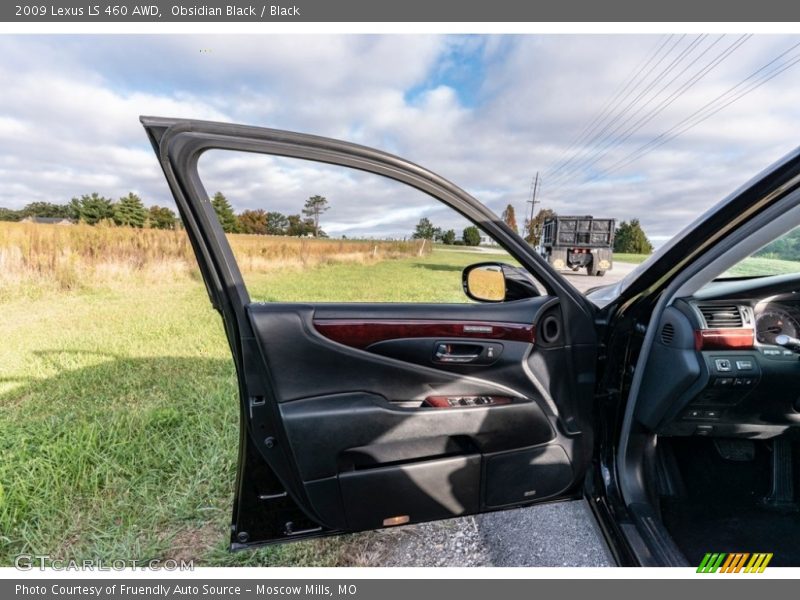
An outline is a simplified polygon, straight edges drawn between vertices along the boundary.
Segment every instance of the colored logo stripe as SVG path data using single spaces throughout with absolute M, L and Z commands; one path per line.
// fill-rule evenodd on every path
M 738 573 L 743 567 L 745 562 L 750 555 L 749 553 L 733 553 L 728 555 L 728 557 L 722 566 L 721 572 L 726 573 Z
M 754 554 L 744 571 L 747 573 L 763 573 L 773 556 L 773 553 L 757 553 L 759 554 Z
M 697 573 L 714 573 L 718 571 L 721 573 L 763 573 L 773 557 L 773 553 L 706 553 L 703 559 L 697 569 Z
M 715 573 L 727 555 L 724 553 L 707 553 L 702 560 L 700 565 L 696 571 L 700 573 Z

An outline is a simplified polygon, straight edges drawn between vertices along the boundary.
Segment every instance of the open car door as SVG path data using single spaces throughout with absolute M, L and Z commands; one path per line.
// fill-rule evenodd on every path
M 233 548 L 434 520 L 579 496 L 593 449 L 592 417 L 597 349 L 592 305 L 554 272 L 521 238 L 469 194 L 431 172 L 395 156 L 358 145 L 303 134 L 227 124 L 145 117 L 141 119 L 172 191 L 214 307 L 221 313 L 238 377 L 241 407 L 241 432 L 231 540 Z M 547 290 L 544 294 L 505 302 L 462 304 L 334 303 L 253 303 L 249 296 L 233 254 L 198 174 L 198 158 L 209 149 L 235 150 L 323 162 L 377 174 L 420 190 L 458 211 L 498 242 Z

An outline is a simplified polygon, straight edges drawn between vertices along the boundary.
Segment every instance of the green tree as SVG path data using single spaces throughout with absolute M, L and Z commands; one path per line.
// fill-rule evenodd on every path
M 19 211 L 6 208 L 0 206 L 0 221 L 19 221 L 22 217 Z
M 315 233 L 315 225 L 312 219 L 308 218 L 304 219 L 298 214 L 293 215 L 288 215 L 287 220 L 286 235 L 293 236 L 306 236 Z M 321 230 L 319 233 L 322 234 Z
M 449 229 L 442 234 L 441 239 L 442 243 L 446 245 L 453 245 L 456 240 L 456 234 L 453 229 Z
M 424 239 L 433 240 L 436 235 L 437 229 L 427 217 L 422 217 L 419 221 L 415 228 L 415 230 L 412 235 L 412 239 Z
M 266 217 L 267 225 L 267 234 L 272 235 L 285 235 L 289 224 L 286 216 L 279 212 L 268 212 Z
M 66 218 L 70 218 L 72 215 L 71 206 L 64 204 L 65 205 L 46 202 L 32 202 L 19 211 L 22 218 L 29 217 Z
M 755 256 L 792 261 L 800 261 L 800 229 L 795 229 L 774 241 L 755 253 Z
M 148 209 L 148 219 L 149 227 L 157 229 L 175 229 L 176 225 L 176 215 L 170 208 L 153 205 Z
M 462 238 L 466 246 L 478 246 L 481 241 L 481 236 L 480 231 L 476 225 L 466 227 L 463 231 Z
M 313 220 L 313 232 L 316 237 L 320 236 L 319 220 L 321 214 L 329 209 L 328 200 L 323 196 L 315 195 L 308 198 L 302 210 L 303 215 Z
M 116 225 L 138 228 L 143 228 L 149 215 L 141 200 L 135 193 L 130 193 L 126 196 L 121 198 L 118 202 L 113 205 L 113 220 Z
M 556 212 L 548 208 L 544 208 L 539 210 L 539 211 L 533 219 L 526 219 L 524 229 L 524 238 L 530 245 L 535 246 L 541 242 L 541 236 L 542 226 L 545 220 L 556 216 Z
M 518 229 L 515 213 L 515 210 L 512 204 L 509 203 L 502 213 L 501 217 L 508 227 L 512 229 L 516 233 Z
M 653 251 L 653 247 L 642 228 L 638 219 L 633 219 L 629 222 L 623 221 L 616 230 L 613 250 L 618 253 L 649 254 Z
M 73 198 L 70 202 L 70 214 L 71 218 L 84 222 L 90 225 L 94 225 L 103 220 L 113 218 L 114 213 L 113 204 L 111 200 L 101 196 L 96 192 L 89 195 L 83 195 L 78 198 Z
M 239 231 L 238 224 L 238 220 L 231 205 L 222 193 L 218 191 L 214 195 L 210 202 L 216 213 L 220 224 L 225 233 L 236 233 Z
M 246 234 L 252 234 L 265 235 L 268 229 L 267 218 L 267 212 L 262 209 L 246 210 L 238 215 L 239 231 Z

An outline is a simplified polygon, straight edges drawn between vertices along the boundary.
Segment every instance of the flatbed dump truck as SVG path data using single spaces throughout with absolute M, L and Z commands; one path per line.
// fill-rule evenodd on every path
M 541 255 L 556 269 L 569 269 L 577 271 L 583 268 L 589 276 L 602 276 L 613 267 L 613 247 L 615 228 L 615 219 L 597 219 L 591 216 L 555 216 L 547 219 L 543 222 L 540 246 Z

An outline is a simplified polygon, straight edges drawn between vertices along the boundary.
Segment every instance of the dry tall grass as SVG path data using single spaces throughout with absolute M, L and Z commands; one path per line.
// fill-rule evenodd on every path
M 23 293 L 72 290 L 116 283 L 155 282 L 197 276 L 196 261 L 185 232 L 117 227 L 105 225 L 91 226 L 79 224 L 74 226 L 0 222 L 0 300 Z M 424 250 L 418 242 L 335 240 L 245 235 L 228 235 L 243 274 L 289 269 L 302 269 L 335 262 L 355 262 L 362 263 L 414 255 Z

